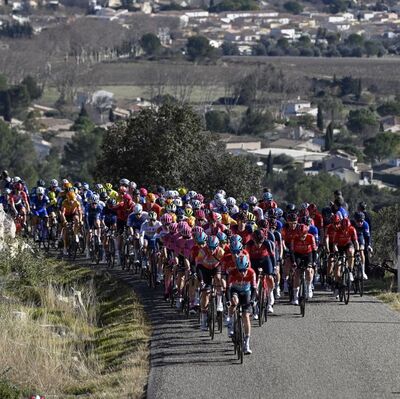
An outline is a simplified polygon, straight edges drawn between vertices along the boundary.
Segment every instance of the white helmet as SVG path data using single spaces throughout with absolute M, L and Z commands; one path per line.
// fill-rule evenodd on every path
M 130 182 L 129 181 L 128 179 L 123 178 L 119 181 L 119 185 L 128 186 Z
M 178 207 L 182 207 L 183 206 L 183 202 L 182 202 L 181 198 L 177 198 L 174 200 L 174 204 Z
M 135 215 L 138 214 L 142 213 L 143 209 L 142 205 L 140 204 L 136 204 L 134 208 L 133 212 Z
M 129 182 L 129 187 L 133 190 L 135 190 L 137 188 L 137 184 L 133 181 Z
M 99 203 L 100 199 L 99 195 L 97 193 L 93 193 L 89 200 L 89 201 L 91 204 L 95 204 Z
M 219 206 L 222 207 L 227 205 L 227 200 L 224 198 L 223 197 L 220 201 Z
M 225 190 L 221 190 L 223 189 L 219 190 L 218 189 L 217 194 L 221 194 L 225 199 L 226 195 L 226 194 Z
M 248 202 L 249 205 L 257 205 L 258 200 L 257 199 L 255 196 L 250 196 L 247 202 Z
M 22 179 L 20 177 L 16 176 L 13 178 L 13 183 L 17 183 L 22 181 Z
M 227 205 L 228 207 L 232 207 L 236 205 L 236 199 L 232 197 L 228 197 L 227 200 Z
M 188 195 L 191 199 L 195 197 L 197 194 L 197 192 L 196 192 L 192 190 L 187 193 Z
M 43 187 L 37 187 L 36 192 L 37 195 L 45 195 L 45 188 Z
M 58 181 L 56 179 L 52 179 L 50 183 L 51 187 L 58 187 Z

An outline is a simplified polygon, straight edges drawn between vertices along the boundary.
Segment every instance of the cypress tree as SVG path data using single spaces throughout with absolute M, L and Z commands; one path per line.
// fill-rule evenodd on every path
M 325 139 L 325 149 L 326 151 L 330 151 L 332 149 L 333 143 L 333 126 L 332 122 L 330 122 L 326 130 Z
M 317 126 L 318 128 L 322 133 L 324 125 L 322 110 L 320 105 L 318 105 L 317 122 Z

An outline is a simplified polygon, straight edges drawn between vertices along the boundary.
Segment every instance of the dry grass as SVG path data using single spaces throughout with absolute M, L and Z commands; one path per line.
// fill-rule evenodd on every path
M 385 303 L 389 304 L 391 308 L 395 310 L 400 311 L 400 293 L 386 292 L 379 294 L 376 297 Z
M 19 258 L 19 272 L 13 274 L 9 282 L 0 287 L 0 353 L 0 377 L 3 370 L 7 370 L 6 379 L 28 394 L 37 393 L 50 397 L 66 399 L 82 395 L 86 398 L 143 398 L 148 372 L 148 342 L 150 331 L 141 306 L 130 288 L 121 282 L 113 280 L 110 276 L 96 274 L 87 268 L 55 263 L 43 258 L 36 261 L 34 257 L 24 255 Z M 49 279 L 44 279 L 41 284 L 31 284 L 29 280 L 17 278 L 23 275 L 35 276 L 35 271 L 48 268 Z M 2 271 L 13 269 L 13 265 L 4 264 L 0 261 Z M 81 293 L 81 301 L 77 300 L 73 288 Z

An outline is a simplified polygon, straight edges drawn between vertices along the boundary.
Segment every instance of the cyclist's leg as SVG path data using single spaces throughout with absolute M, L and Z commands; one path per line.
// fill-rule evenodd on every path
M 208 269 L 201 265 L 199 265 L 198 268 L 199 274 L 199 278 L 202 283 L 200 305 L 201 309 L 200 320 L 200 326 L 203 331 L 207 328 L 207 316 L 209 301 L 210 293 L 210 289 L 212 282 L 212 271 Z
M 348 261 L 348 264 L 350 272 L 353 272 L 354 262 L 354 256 L 355 252 L 354 245 L 351 243 L 346 246 L 346 253 Z
M 236 289 L 231 287 L 230 289 L 229 287 L 230 293 L 227 295 L 231 297 L 230 301 L 230 305 L 228 309 L 227 324 L 228 337 L 232 337 L 234 332 L 233 329 L 233 315 L 236 309 L 236 307 L 239 303 L 239 295 Z
M 221 266 L 218 266 L 218 267 L 214 269 L 214 283 L 216 288 L 217 302 L 217 311 L 222 313 L 223 309 L 223 301 L 222 294 L 223 296 L 222 287 L 222 283 Z
M 273 313 L 273 307 L 275 299 L 274 296 L 274 291 L 273 293 L 275 281 L 274 280 L 274 271 L 275 271 L 270 258 L 266 257 L 263 262 L 262 264 L 262 268 L 266 285 L 268 296 L 268 308 L 267 310 L 269 313 Z
M 243 316 L 244 334 L 245 338 L 244 339 L 244 353 L 247 354 L 251 354 L 252 352 L 250 348 L 251 325 L 250 321 L 251 303 L 250 304 L 251 298 L 251 293 L 252 292 L 248 291 L 247 292 L 239 295 L 239 302 L 242 307 L 243 311 L 242 318 Z

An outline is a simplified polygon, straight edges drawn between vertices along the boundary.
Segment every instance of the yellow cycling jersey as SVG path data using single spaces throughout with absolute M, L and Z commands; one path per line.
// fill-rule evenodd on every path
M 109 197 L 110 198 L 116 200 L 117 203 L 119 199 L 120 199 L 121 201 L 122 200 L 122 196 L 121 195 L 121 200 L 117 191 L 113 190 L 109 190 L 111 191 L 107 191 L 107 193 Z

